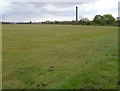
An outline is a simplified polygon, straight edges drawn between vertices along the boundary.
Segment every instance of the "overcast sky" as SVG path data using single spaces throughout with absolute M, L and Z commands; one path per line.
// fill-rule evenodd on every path
M 57 20 L 58 21 L 75 20 L 75 7 L 78 6 L 79 10 L 79 19 L 86 17 L 91 20 L 93 19 L 95 15 L 99 14 L 100 15 L 107 14 L 111 14 L 116 18 L 118 15 L 118 1 L 120 0 L 78 0 L 80 1 L 72 0 L 66 0 L 68 1 L 62 0 L 60 3 L 60 0 L 59 1 L 55 0 L 51 2 L 52 1 L 48 0 L 46 2 L 42 0 L 29 0 L 29 3 L 28 0 L 23 0 L 15 2 L 15 0 L 2 0 L 2 3 L 0 3 L 0 7 L 2 10 L 2 12 L 0 12 L 0 17 L 2 17 L 2 20 L 5 21 L 15 21 L 19 22 L 26 21 L 35 21 L 39 22 L 40 21 L 44 21 L 48 20 L 53 21 Z

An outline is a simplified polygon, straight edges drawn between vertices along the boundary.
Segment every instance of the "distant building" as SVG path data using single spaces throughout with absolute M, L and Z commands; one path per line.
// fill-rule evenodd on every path
M 115 18 L 118 20 L 120 20 L 120 17 Z
M 78 21 L 78 7 L 76 5 L 76 21 Z

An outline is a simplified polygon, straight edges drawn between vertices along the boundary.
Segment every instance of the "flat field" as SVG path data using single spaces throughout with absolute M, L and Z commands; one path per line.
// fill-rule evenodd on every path
M 12 24 L 3 25 L 3 29 L 2 33 L 3 39 L 3 61 L 2 65 L 3 73 L 3 89 L 81 89 L 89 89 L 93 88 L 98 89 L 102 88 L 105 89 L 111 89 L 117 87 L 118 77 L 118 27 L 106 26 L 91 26 L 69 25 L 57 25 L 27 24 Z

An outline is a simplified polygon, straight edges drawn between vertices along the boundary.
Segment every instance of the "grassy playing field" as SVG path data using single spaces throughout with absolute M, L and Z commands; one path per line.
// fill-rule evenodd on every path
M 17 88 L 22 89 L 77 89 L 84 88 L 82 89 L 93 88 L 97 89 L 102 88 L 104 89 L 109 88 L 117 88 L 118 73 L 117 66 L 117 61 L 118 53 L 117 55 L 118 45 L 118 28 L 109 26 L 91 26 L 69 25 L 33 25 L 35 24 L 29 25 L 14 25 L 3 25 L 3 66 L 3 88 L 9 88 L 13 89 Z

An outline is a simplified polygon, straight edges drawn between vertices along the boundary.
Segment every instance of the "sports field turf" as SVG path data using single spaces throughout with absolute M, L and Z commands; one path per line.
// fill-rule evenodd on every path
M 32 24 L 28 24 L 24 25 L 20 24 L 8 24 L 3 25 L 3 29 L 2 33 L 3 39 L 3 62 L 2 66 L 3 70 L 3 89 L 59 89 L 89 89 L 93 88 L 98 89 L 102 88 L 105 89 L 117 88 L 118 74 L 118 56 L 117 52 L 118 48 L 118 27 L 106 26 L 91 26 L 69 25 L 52 25 Z

